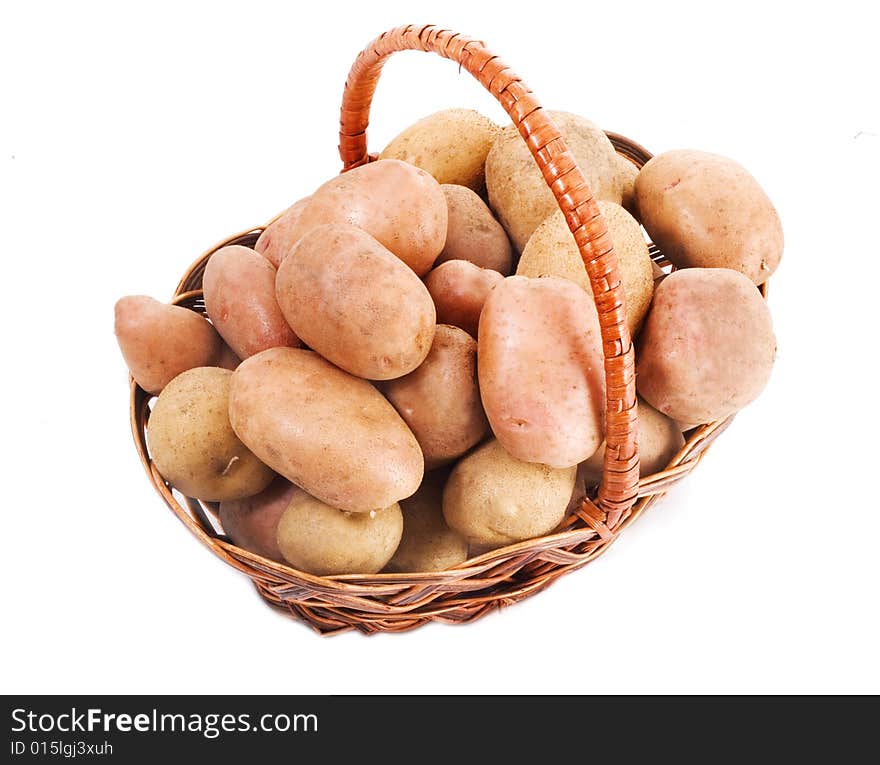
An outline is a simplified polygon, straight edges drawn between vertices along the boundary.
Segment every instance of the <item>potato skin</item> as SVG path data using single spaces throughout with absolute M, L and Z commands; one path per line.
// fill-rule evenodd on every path
M 510 237 L 517 251 L 521 252 L 534 231 L 558 206 L 526 144 L 515 127 L 511 125 L 501 130 L 486 159 L 486 181 L 490 205 Z M 610 141 L 602 130 L 592 122 L 571 113 L 547 110 L 548 114 L 561 132 L 568 148 L 572 152 L 596 199 L 621 203 L 628 177 Z
M 263 491 L 251 497 L 221 502 L 219 510 L 220 521 L 224 531 L 237 546 L 272 560 L 283 561 L 283 557 L 277 543 L 276 534 L 279 520 L 295 493 L 302 491 L 285 479 L 279 476 Z
M 371 235 L 420 276 L 428 272 L 444 246 L 448 219 L 446 200 L 436 180 L 425 171 L 401 161 L 391 159 L 372 162 L 337 176 L 319 187 L 305 206 L 291 232 L 291 238 L 295 243 L 305 234 L 318 226 L 331 223 L 354 225 Z
M 481 268 L 464 260 L 452 260 L 444 263 L 432 270 L 425 279 L 425 284 L 435 305 L 438 322 L 458 327 L 475 338 L 477 337 L 479 320 L 485 301 L 490 291 L 504 279 L 497 271 Z
M 276 537 L 278 546 L 285 560 L 296 569 L 318 576 L 376 573 L 384 567 L 397 549 L 403 530 L 403 520 L 400 506 L 396 504 L 370 513 L 349 513 L 330 506 L 303 492 L 297 492 L 279 520 Z
M 223 341 L 212 325 L 200 314 L 180 306 L 164 304 L 148 296 L 126 296 L 117 301 L 115 308 L 115 332 L 120 349 L 132 376 L 141 388 L 152 394 L 159 394 L 169 382 L 183 372 L 193 368 L 217 365 L 223 360 Z
M 700 267 L 730 268 L 741 272 L 759 286 L 776 270 L 782 256 L 784 241 L 780 219 L 774 206 L 756 180 L 741 165 L 725 157 L 696 150 L 674 150 L 655 156 L 640 171 L 635 184 L 636 203 L 645 229 L 667 258 L 679 268 Z
M 441 184 L 455 184 L 468 187 L 481 194 L 485 187 L 484 167 L 487 154 L 500 128 L 491 120 L 476 111 L 464 109 L 448 109 L 429 115 L 410 126 L 392 140 L 379 156 L 380 160 L 397 159 L 419 167 L 428 172 Z
M 417 440 L 391 405 L 372 385 L 341 370 L 310 350 L 275 347 L 245 360 L 233 374 L 229 403 L 230 421 L 240 439 L 277 472 L 327 504 L 350 512 L 363 512 L 387 507 L 417 491 L 423 475 L 423 456 Z
M 637 221 L 620 205 L 599 200 L 598 205 L 615 248 L 620 276 L 626 297 L 627 323 L 632 336 L 638 331 L 650 304 L 653 293 L 653 268 L 647 244 Z M 569 229 L 562 212 L 558 209 L 535 230 L 525 247 L 517 268 L 517 274 L 533 277 L 557 276 L 576 283 L 592 295 L 592 291 L 583 261 L 574 238 Z
M 638 392 L 648 403 L 672 419 L 687 423 L 706 423 L 729 416 L 756 398 L 768 381 L 775 355 L 776 344 L 769 309 L 754 284 L 737 270 L 714 268 L 691 268 L 674 271 L 657 286 L 653 302 L 640 337 L 636 354 Z
M 243 359 L 268 348 L 280 346 L 297 347 L 302 343 L 288 325 L 278 305 L 275 295 L 276 270 L 268 260 L 249 248 L 237 245 L 224 247 L 212 254 L 205 268 L 203 279 L 203 288 L 206 310 L 216 329 L 238 357 Z
M 574 487 L 577 466 L 557 469 L 541 464 L 523 462 L 510 456 L 496 439 L 481 446 L 458 463 L 447 481 L 443 495 L 443 514 L 449 526 L 460 534 L 472 545 L 491 549 L 552 532 L 562 520 Z
M 456 260 L 468 261 L 481 268 L 492 269 L 505 276 L 510 274 L 512 267 L 512 248 L 506 233 L 481 198 L 471 189 L 461 185 L 445 184 L 440 187 L 446 198 L 448 209 L 448 227 L 444 249 L 435 262 L 435 267 L 447 261 Z
M 449 471 L 439 470 L 427 475 L 421 487 L 413 496 L 400 502 L 403 518 L 403 534 L 396 551 L 384 570 L 390 572 L 422 572 L 446 570 L 465 561 L 468 556 L 468 545 L 466 540 L 447 525 L 442 510 L 443 490 Z
M 255 495 L 265 489 L 274 477 L 273 471 L 248 450 L 235 434 L 229 422 L 228 407 L 230 384 L 233 372 L 215 367 L 200 367 L 183 372 L 168 384 L 159 396 L 148 420 L 147 435 L 150 454 L 157 469 L 165 480 L 185 495 L 207 501 L 227 501 Z
M 517 459 L 562 468 L 576 465 L 593 454 L 603 439 L 605 394 L 603 349 L 597 312 L 592 299 L 580 288 L 568 281 L 554 277 L 535 279 L 513 275 L 494 288 L 486 301 L 480 321 L 478 343 L 478 374 L 483 404 L 493 432 L 505 450 Z
M 276 278 L 276 297 L 284 317 L 297 335 L 310 347 L 341 368 L 357 376 L 375 380 L 388 380 L 405 375 L 420 365 L 431 348 L 436 320 L 434 304 L 424 284 L 411 270 L 369 234 L 349 224 L 328 224 L 311 230 L 298 241 L 282 264 Z
M 254 250 L 266 258 L 276 270 L 295 242 L 292 237 L 297 222 L 310 198 L 307 196 L 297 201 L 266 226 L 254 246 Z
M 426 469 L 430 470 L 463 454 L 485 437 L 489 427 L 482 405 L 477 380 L 477 342 L 460 328 L 438 324 L 430 352 L 420 366 L 408 375 L 383 383 L 380 388 L 418 440 L 424 456 Z

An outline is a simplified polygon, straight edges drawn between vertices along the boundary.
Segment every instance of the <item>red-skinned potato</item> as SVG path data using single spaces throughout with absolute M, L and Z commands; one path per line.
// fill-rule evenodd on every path
M 460 328 L 438 324 L 430 352 L 420 366 L 408 375 L 382 384 L 381 389 L 412 431 L 421 446 L 428 471 L 463 454 L 480 441 L 488 431 L 488 424 L 482 407 L 477 380 L 477 345 L 474 339 Z
M 452 260 L 441 264 L 431 271 L 425 279 L 425 284 L 435 305 L 438 322 L 459 327 L 476 339 L 480 316 L 486 299 L 491 289 L 505 280 L 496 270 L 481 268 L 465 260 Z
M 512 266 L 512 247 L 504 229 L 480 197 L 473 191 L 465 186 L 444 183 L 441 188 L 446 198 L 448 209 L 448 223 L 445 247 L 435 262 L 435 267 L 450 260 L 464 260 L 482 268 L 492 269 L 505 276 L 510 274 Z
M 276 296 L 284 317 L 304 343 L 341 368 L 359 377 L 376 380 L 388 380 L 408 374 L 422 362 L 430 349 L 437 316 L 431 297 L 422 281 L 403 263 L 375 239 L 359 228 L 346 224 L 329 224 L 312 229 L 299 240 L 282 264 L 276 278 Z
M 293 235 L 296 224 L 310 198 L 305 197 L 296 202 L 268 225 L 260 235 L 254 247 L 255 251 L 265 257 L 277 269 L 295 242 Z
M 165 304 L 146 296 L 125 296 L 115 304 L 115 334 L 126 363 L 133 377 L 140 387 L 152 394 L 159 394 L 170 381 L 183 372 L 193 368 L 220 365 L 228 359 L 224 352 L 224 343 L 215 329 L 202 315 L 183 307 Z
M 326 224 L 351 224 L 370 234 L 420 276 L 427 273 L 442 250 L 445 242 L 448 218 L 446 199 L 437 181 L 425 171 L 399 160 L 388 159 L 372 162 L 337 176 L 320 187 L 305 206 L 291 233 L 294 242 L 316 227 Z
M 206 310 L 216 329 L 239 358 L 243 359 L 268 348 L 281 346 L 298 347 L 300 342 L 285 320 L 275 296 L 276 270 L 268 260 L 249 248 L 237 244 L 221 248 L 211 255 L 204 272 L 203 287 Z
M 478 343 L 478 367 L 481 396 L 492 430 L 504 449 L 517 459 L 562 468 L 577 465 L 595 452 L 604 437 L 604 360 L 598 315 L 592 298 L 570 281 L 554 277 L 532 278 L 513 275 L 494 288 L 485 303 L 480 321 Z
M 416 439 L 389 402 L 369 382 L 352 376 L 307 349 L 273 348 L 244 360 L 233 374 L 229 400 L 230 421 L 238 437 L 269 466 L 319 500 L 344 511 L 362 512 L 384 508 L 416 492 L 423 475 L 423 455 Z
M 277 477 L 265 490 L 251 497 L 221 502 L 219 512 L 220 521 L 224 531 L 237 546 L 272 560 L 283 561 L 283 557 L 277 543 L 276 535 L 279 519 L 290 503 L 294 495 L 301 490 L 282 477 Z

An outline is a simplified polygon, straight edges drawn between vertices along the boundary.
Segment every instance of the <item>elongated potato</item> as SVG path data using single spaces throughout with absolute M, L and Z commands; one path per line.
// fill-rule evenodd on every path
M 434 335 L 436 312 L 428 289 L 411 270 L 369 234 L 349 224 L 328 224 L 311 230 L 298 241 L 282 264 L 276 278 L 276 296 L 284 316 L 297 335 L 310 347 L 341 368 L 357 376 L 377 380 L 386 380 L 402 376 L 419 366 L 429 352 Z
M 448 219 L 446 199 L 436 180 L 425 171 L 401 161 L 389 159 L 370 163 L 349 171 L 328 181 L 317 190 L 305 206 L 290 234 L 292 241 L 296 242 L 305 234 L 318 226 L 331 223 L 355 225 L 372 236 L 421 276 L 428 272 L 444 246 Z
M 635 185 L 636 202 L 645 229 L 670 261 L 680 268 L 697 267 L 729 268 L 743 273 L 756 284 L 762 284 L 777 268 L 783 253 L 783 232 L 777 211 L 754 177 L 735 161 L 715 154 L 692 150 L 677 150 L 663 153 L 651 159 L 638 174 Z
M 481 268 L 492 269 L 505 276 L 511 273 L 513 255 L 511 245 L 504 228 L 500 225 L 482 199 L 473 191 L 465 186 L 445 184 L 441 186 L 448 205 L 448 227 L 444 249 L 435 262 L 435 267 L 450 260 L 465 260 Z
M 128 296 L 120 299 L 115 305 L 115 332 L 120 349 L 132 376 L 141 388 L 152 394 L 159 394 L 169 382 L 183 372 L 194 368 L 228 364 L 227 358 L 224 354 L 224 343 L 212 325 L 201 315 L 184 307 L 164 304 L 148 296 Z
M 282 477 L 277 477 L 265 490 L 253 496 L 241 499 L 221 502 L 219 512 L 220 521 L 224 531 L 237 546 L 272 560 L 282 561 L 283 557 L 277 543 L 276 535 L 279 520 L 295 494 L 302 491 Z
M 276 270 L 267 259 L 247 247 L 232 245 L 220 249 L 211 256 L 205 268 L 203 279 L 203 287 L 206 310 L 216 329 L 239 358 L 243 359 L 268 348 L 282 346 L 296 347 L 300 345 L 299 339 L 287 324 L 275 297 Z
M 265 228 L 259 237 L 254 247 L 255 251 L 267 259 L 276 270 L 295 242 L 293 235 L 296 224 L 310 198 L 305 197 L 296 202 Z
M 435 306 L 438 322 L 458 327 L 462 329 L 473 337 L 477 337 L 479 320 L 486 298 L 493 287 L 503 282 L 503 278 L 497 271 L 481 268 L 469 262 L 460 260 L 452 260 L 444 263 L 431 271 L 424 280 Z
M 477 448 L 457 464 L 446 484 L 443 496 L 443 512 L 448 525 L 464 537 L 472 545 L 482 548 L 495 548 L 552 532 L 563 519 L 575 483 L 576 465 L 558 470 L 542 464 L 522 462 L 509 455 L 495 439 Z
M 424 462 L 418 442 L 389 402 L 370 383 L 347 374 L 313 352 L 303 349 L 273 348 L 246 359 L 233 374 L 229 402 L 230 421 L 240 439 L 268 465 L 313 496 L 335 508 L 353 512 L 363 512 L 387 507 L 415 492 L 421 482 Z
M 426 468 L 430 470 L 459 456 L 478 443 L 488 431 L 488 424 L 482 407 L 477 379 L 477 345 L 474 339 L 460 328 L 438 324 L 430 352 L 419 367 L 407 375 L 383 384 L 381 389 L 415 435 L 423 452 Z
M 534 279 L 513 275 L 494 288 L 486 301 L 480 321 L 478 343 L 478 373 L 483 404 L 493 432 L 503 447 L 516 459 L 562 468 L 576 465 L 594 453 L 604 437 L 604 362 L 598 315 L 592 299 L 581 289 L 569 281 L 552 277 Z

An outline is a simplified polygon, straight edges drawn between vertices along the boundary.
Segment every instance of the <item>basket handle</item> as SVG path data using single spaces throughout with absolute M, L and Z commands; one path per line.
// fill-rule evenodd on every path
M 598 498 L 598 507 L 606 513 L 605 525 L 611 529 L 625 516 L 637 498 L 639 470 L 636 436 L 637 428 L 634 351 L 626 322 L 625 300 L 612 243 L 594 197 L 558 129 L 520 78 L 481 42 L 439 27 L 409 25 L 389 30 L 368 44 L 355 60 L 347 79 L 342 99 L 339 149 L 344 172 L 373 160 L 367 151 L 367 131 L 371 103 L 384 63 L 391 54 L 405 50 L 432 52 L 453 60 L 475 77 L 502 105 L 524 139 L 566 219 L 578 245 L 590 281 L 599 317 L 603 344 L 606 390 L 606 452 Z

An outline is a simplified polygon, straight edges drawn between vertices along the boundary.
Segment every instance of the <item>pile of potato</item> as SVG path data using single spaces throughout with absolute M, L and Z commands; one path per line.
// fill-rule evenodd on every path
M 216 250 L 205 267 L 203 285 L 207 316 L 141 296 L 124 297 L 116 304 L 116 335 L 131 374 L 144 391 L 157 395 L 148 424 L 148 446 L 156 468 L 171 486 L 188 496 L 219 503 L 219 523 L 234 544 L 315 575 L 441 570 L 464 562 L 470 554 L 551 533 L 600 479 L 604 449 L 603 347 L 598 317 L 582 259 L 555 201 L 519 134 L 468 110 L 448 110 L 423 119 L 393 140 L 376 161 L 335 177 L 282 213 L 263 232 L 253 249 L 235 245 Z M 753 400 L 767 383 L 776 350 L 770 315 L 757 287 L 777 268 L 782 252 L 782 231 L 775 209 L 752 176 L 730 159 L 698 151 L 672 151 L 653 158 L 641 171 L 616 153 L 603 131 L 573 113 L 551 112 L 597 198 L 617 253 L 630 330 L 636 339 L 641 474 L 661 471 L 684 443 L 683 430 L 730 415 Z M 677 269 L 667 275 L 652 262 L 642 227 Z

